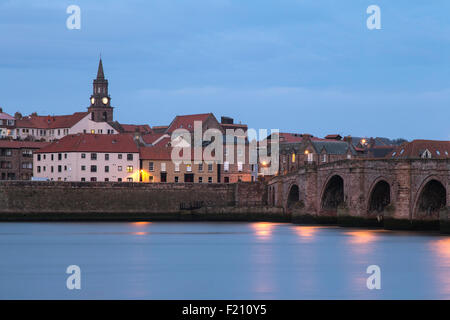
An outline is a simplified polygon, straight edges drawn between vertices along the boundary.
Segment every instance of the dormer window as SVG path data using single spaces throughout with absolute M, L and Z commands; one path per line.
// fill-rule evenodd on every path
M 438 150 L 436 150 L 436 154 L 439 155 L 440 155 L 440 151 Z
M 404 149 L 403 148 L 400 152 L 400 156 L 401 155 L 404 153 Z

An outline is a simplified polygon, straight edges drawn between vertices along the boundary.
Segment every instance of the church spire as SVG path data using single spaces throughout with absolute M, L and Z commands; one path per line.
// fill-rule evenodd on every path
M 99 63 L 97 75 L 97 80 L 103 80 L 105 78 L 104 75 L 103 67 L 102 63 L 102 59 L 100 57 Z

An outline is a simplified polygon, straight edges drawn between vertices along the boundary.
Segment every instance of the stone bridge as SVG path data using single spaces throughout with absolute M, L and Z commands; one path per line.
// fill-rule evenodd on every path
M 337 219 L 341 217 L 360 218 L 366 220 L 379 221 L 389 219 L 411 223 L 415 221 L 439 223 L 439 217 L 447 217 L 450 195 L 450 161 L 446 159 L 356 159 L 340 161 L 318 165 L 314 164 L 306 164 L 296 172 L 272 178 L 268 184 L 268 205 L 282 207 L 294 216 L 307 216 L 319 218 Z

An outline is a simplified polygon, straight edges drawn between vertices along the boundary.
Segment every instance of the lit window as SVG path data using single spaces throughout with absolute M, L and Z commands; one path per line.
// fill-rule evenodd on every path
M 191 172 L 192 171 L 192 167 L 191 164 L 187 164 L 186 166 L 186 170 L 187 172 Z
M 93 128 L 91 131 L 91 134 L 95 134 L 95 130 Z
M 292 153 L 292 162 L 294 163 L 296 161 L 296 157 L 295 153 Z
M 164 172 L 166 171 L 166 163 L 161 163 L 161 171 Z
M 225 162 L 224 165 L 224 170 L 226 173 L 229 169 L 229 162 Z
M 133 166 L 127 166 L 127 171 L 128 173 L 132 173 L 133 171 Z
M 242 171 L 243 169 L 243 163 L 242 162 L 238 162 L 238 171 Z

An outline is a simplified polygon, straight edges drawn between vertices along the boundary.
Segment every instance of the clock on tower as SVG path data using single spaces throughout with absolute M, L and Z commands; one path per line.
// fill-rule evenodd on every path
M 90 106 L 87 108 L 91 115 L 91 120 L 98 122 L 113 122 L 113 108 L 110 104 L 110 97 L 108 93 L 108 80 L 104 76 L 102 61 L 100 58 L 98 69 L 97 77 L 93 82 L 93 93 L 90 99 Z

